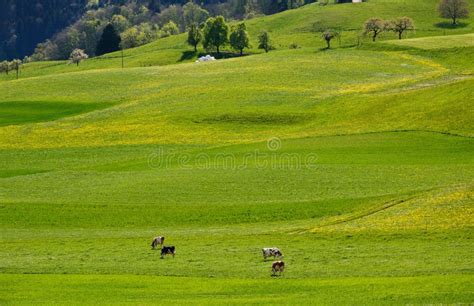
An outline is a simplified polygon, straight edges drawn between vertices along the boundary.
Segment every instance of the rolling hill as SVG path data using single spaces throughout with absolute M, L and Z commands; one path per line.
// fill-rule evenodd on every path
M 400 16 L 400 12 L 414 19 L 416 27 L 416 31 L 408 33 L 409 38 L 452 35 L 470 33 L 474 31 L 473 24 L 474 16 L 462 21 L 459 27 L 455 28 L 450 27 L 446 20 L 439 18 L 436 10 L 437 0 L 372 0 L 366 3 L 354 4 L 336 4 L 321 6 L 316 3 L 273 15 L 247 20 L 246 24 L 251 37 L 252 49 L 248 51 L 250 54 L 263 52 L 257 49 L 257 36 L 263 30 L 269 31 L 275 46 L 277 50 L 288 49 L 291 44 L 295 44 L 302 48 L 325 48 L 325 43 L 321 38 L 321 32 L 330 27 L 339 30 L 342 34 L 338 44 L 343 47 L 354 46 L 361 43 L 370 48 L 371 44 L 370 39 L 361 35 L 363 23 L 369 18 L 378 17 L 388 20 Z M 149 44 L 124 51 L 125 67 L 144 67 L 160 65 L 166 65 L 194 61 L 197 55 L 192 52 L 192 48 L 186 45 L 186 33 L 161 39 Z M 121 68 L 121 56 L 120 51 L 89 60 L 76 67 L 64 61 L 36 62 L 25 65 L 21 77 L 26 77 L 94 69 Z M 396 34 L 388 33 L 382 33 L 380 39 L 385 40 L 396 39 Z M 463 44 L 467 40 L 462 39 L 459 43 Z M 8 79 L 14 79 L 13 73 Z M 0 76 L 0 80 L 7 78 Z M 203 55 L 205 50 L 200 50 Z
M 45 62 L 27 64 L 19 80 L 0 79 L 0 302 L 16 304 L 151 304 L 155 303 L 242 304 L 405 304 L 472 303 L 474 299 L 472 247 L 474 166 L 474 76 L 471 16 L 460 29 L 446 29 L 433 11 L 434 1 L 373 0 L 364 4 L 314 5 L 247 21 L 253 38 L 262 28 L 270 31 L 279 48 L 265 55 L 254 49 L 247 56 L 196 64 L 188 53 L 181 34 L 126 51 L 126 69 L 115 68 L 120 60 L 115 53 L 86 61 L 77 67 Z M 361 22 L 371 16 L 394 17 L 401 13 L 412 16 L 419 27 L 412 39 L 397 41 L 388 33 L 381 42 L 355 45 Z M 279 246 L 288 268 L 282 277 L 271 277 L 271 261 L 263 262 L 261 247 Z M 329 25 L 344 30 L 341 45 L 331 50 L 320 50 L 323 44 L 314 28 Z M 165 235 L 166 243 L 177 247 L 177 257 L 160 260 L 158 252 L 150 250 L 149 244 L 155 235 Z M 297 49 L 286 48 L 294 41 L 302 46 Z

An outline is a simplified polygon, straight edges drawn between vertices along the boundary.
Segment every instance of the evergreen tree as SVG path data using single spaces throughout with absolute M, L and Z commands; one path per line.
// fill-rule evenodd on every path
M 26 0 L 0 0 L 0 59 L 22 58 L 27 55 L 31 54 L 37 44 L 49 38 L 54 34 L 67 27 L 83 14 L 86 6 L 86 0 L 40 0 L 36 1 Z
M 161 4 L 159 0 L 150 0 L 149 4 L 148 5 L 148 9 L 153 12 L 158 14 L 159 13 L 161 12 Z
M 121 38 L 120 38 L 112 24 L 108 24 L 104 29 L 101 37 L 98 43 L 96 50 L 96 55 L 101 55 L 112 52 L 120 50 L 120 46 Z

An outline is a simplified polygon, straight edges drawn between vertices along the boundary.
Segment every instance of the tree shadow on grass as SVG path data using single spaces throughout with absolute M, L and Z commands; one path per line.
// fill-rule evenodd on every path
M 192 59 L 196 54 L 196 52 L 192 51 L 184 51 L 182 54 L 180 60 L 179 58 L 179 62 L 182 62 L 183 61 Z
M 467 23 L 462 22 L 455 24 L 457 25 L 453 25 L 452 22 L 444 21 L 446 22 L 441 22 L 434 24 L 436 27 L 444 29 L 453 29 L 464 28 L 469 24 Z
M 198 58 L 202 56 L 210 55 L 216 58 L 217 59 L 225 59 L 230 58 L 239 57 L 241 56 L 239 53 L 235 53 L 226 51 L 221 51 L 218 55 L 217 52 L 209 52 L 205 53 L 199 52 L 197 53 L 193 51 L 184 51 L 182 54 L 181 59 L 180 57 L 179 62 L 190 60 L 197 56 Z M 244 53 L 242 56 L 246 56 L 250 54 L 248 54 Z
M 217 59 L 225 59 L 230 58 L 241 57 L 241 55 L 239 53 L 235 53 L 227 51 L 222 51 L 218 54 L 217 52 L 213 52 L 209 53 L 210 55 L 215 57 Z M 246 56 L 249 54 L 245 54 L 245 52 L 242 56 Z
M 318 49 L 317 50 L 317 51 L 322 52 L 329 51 L 333 50 L 333 47 L 327 48 L 329 47 L 322 47 Z

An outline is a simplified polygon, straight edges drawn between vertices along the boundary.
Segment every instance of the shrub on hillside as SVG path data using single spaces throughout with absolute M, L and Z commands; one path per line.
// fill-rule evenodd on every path
M 289 45 L 289 49 L 297 49 L 302 48 L 296 43 L 292 43 Z
M 159 37 L 167 37 L 173 35 L 179 34 L 179 30 L 177 25 L 172 21 L 170 21 L 164 25 L 161 29 Z
M 338 31 L 329 29 L 322 34 L 322 37 L 325 41 L 327 45 L 327 49 L 330 49 L 331 47 L 331 40 L 334 40 L 332 39 L 340 37 L 340 33 Z

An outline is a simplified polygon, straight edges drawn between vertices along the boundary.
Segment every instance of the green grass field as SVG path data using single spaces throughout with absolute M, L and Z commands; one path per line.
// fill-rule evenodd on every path
M 459 29 L 446 28 L 433 10 L 436 1 L 375 0 L 359 5 L 313 5 L 247 22 L 253 35 L 263 28 L 271 31 L 280 48 L 265 55 L 252 48 L 250 56 L 195 64 L 190 56 L 179 62 L 186 49 L 182 34 L 127 51 L 128 68 L 115 67 L 121 62 L 114 54 L 85 61 L 78 68 L 61 63 L 38 62 L 26 65 L 19 80 L 0 78 L 0 304 L 8 304 L 302 304 L 472 304 L 474 300 L 473 216 L 474 212 L 474 75 L 471 16 Z M 386 19 L 402 13 L 413 17 L 419 27 L 413 38 L 396 42 L 388 33 L 381 42 L 353 46 L 361 22 L 376 13 Z M 309 16 L 344 30 L 341 46 L 325 51 Z M 282 277 L 271 277 L 271 260 L 263 261 L 261 248 L 280 246 L 287 268 Z M 159 234 L 178 249 L 175 258 L 160 259 L 159 251 L 150 250 L 151 239 Z M 285 47 L 297 39 L 303 48 L 292 50 Z
M 404 46 L 422 49 L 426 50 L 439 49 L 443 49 L 469 47 L 474 47 L 474 34 L 470 34 L 456 35 L 444 36 L 426 37 L 410 39 L 388 41 L 388 43 L 399 46 Z
M 250 34 L 252 48 L 246 51 L 251 54 L 263 52 L 257 49 L 258 44 L 257 39 L 259 33 L 263 30 L 268 30 L 277 50 L 287 50 L 291 44 L 296 44 L 301 48 L 319 49 L 327 46 L 321 37 L 322 32 L 328 28 L 336 29 L 341 32 L 340 40 L 334 42 L 334 46 L 347 47 L 363 44 L 369 47 L 373 45 L 369 37 L 362 36 L 362 28 L 365 21 L 372 17 L 379 17 L 387 20 L 405 15 L 415 19 L 416 31 L 409 32 L 405 37 L 412 38 L 431 36 L 441 36 L 470 33 L 474 32 L 474 15 L 467 19 L 462 19 L 459 26 L 454 28 L 449 25 L 449 21 L 439 18 L 436 8 L 438 0 L 371 0 L 365 3 L 357 4 L 342 4 L 321 6 L 316 3 L 278 14 L 247 20 L 246 24 Z M 124 62 L 126 67 L 144 67 L 173 64 L 194 61 L 198 56 L 192 52 L 192 47 L 186 45 L 186 34 L 168 37 L 146 45 L 124 51 Z M 85 70 L 115 68 L 121 68 L 121 52 L 116 52 L 82 62 L 79 67 L 68 65 L 66 61 L 37 62 L 25 65 L 21 73 L 22 77 L 29 77 Z M 392 40 L 398 37 L 393 33 L 385 32 L 380 35 L 380 40 Z M 459 40 L 455 43 L 463 45 L 469 44 L 469 38 Z M 11 73 L 9 77 L 0 74 L 0 79 L 15 79 L 15 74 Z M 204 50 L 200 50 L 199 54 L 206 54 Z

